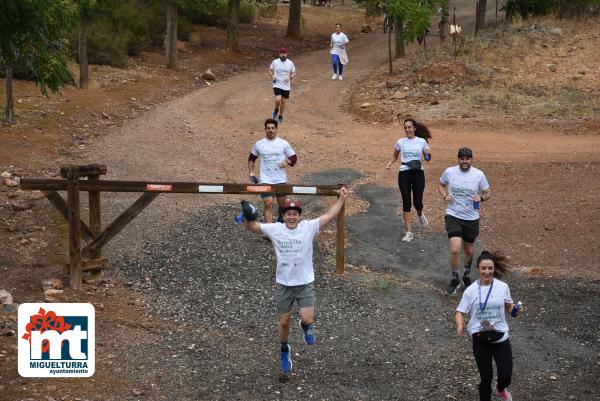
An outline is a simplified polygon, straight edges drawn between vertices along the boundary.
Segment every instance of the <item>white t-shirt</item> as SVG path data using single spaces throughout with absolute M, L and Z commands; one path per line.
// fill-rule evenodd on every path
M 255 156 L 260 157 L 260 184 L 282 184 L 287 182 L 287 175 L 285 170 L 278 165 L 287 158 L 296 154 L 288 142 L 278 137 L 274 138 L 276 139 L 271 140 L 264 138 L 254 144 L 251 153 Z
M 406 163 L 412 160 L 421 160 L 424 151 L 430 149 L 426 140 L 422 138 L 414 136 L 414 138 L 410 139 L 406 137 L 400 139 L 395 143 L 394 148 L 400 152 L 400 159 L 401 163 Z M 400 171 L 404 171 L 409 169 L 406 165 L 400 164 Z M 420 168 L 423 169 L 423 166 Z
M 344 47 L 349 41 L 347 37 L 344 33 L 336 34 L 338 33 L 333 33 L 331 36 L 331 42 L 333 46 L 331 50 L 331 54 L 338 54 L 339 56 L 338 50 Z
M 279 88 L 287 91 L 291 90 L 291 74 L 295 72 L 295 65 L 291 60 L 287 59 L 283 62 L 279 58 L 272 61 L 270 68 L 274 73 L 276 77 L 276 82 L 273 83 L 273 87 Z
M 446 214 L 450 215 L 463 220 L 475 220 L 479 219 L 479 210 L 474 208 L 472 197 L 480 192 L 489 189 L 489 185 L 484 173 L 480 170 L 472 166 L 465 172 L 461 170 L 460 166 L 454 166 L 446 169 L 440 178 L 440 183 L 447 186 L 449 193 L 452 197 L 452 200 L 447 207 Z
M 467 330 L 470 335 L 482 331 L 481 321 L 487 320 L 493 326 L 494 330 L 505 333 L 503 337 L 496 342 L 505 341 L 508 337 L 509 328 L 506 320 L 505 311 L 505 303 L 513 303 L 508 285 L 504 282 L 494 277 L 491 292 L 487 304 L 482 312 L 480 305 L 484 303 L 489 290 L 491 286 L 479 286 L 479 280 L 471 284 L 464 292 L 461 301 L 456 310 L 459 312 L 471 315 L 467 326 Z
M 270 238 L 274 246 L 277 260 L 276 281 L 278 283 L 287 286 L 305 285 L 314 281 L 313 258 L 313 241 L 315 237 L 319 232 L 320 224 L 318 218 L 311 220 L 301 220 L 295 229 L 288 229 L 284 223 L 260 224 L 261 231 Z

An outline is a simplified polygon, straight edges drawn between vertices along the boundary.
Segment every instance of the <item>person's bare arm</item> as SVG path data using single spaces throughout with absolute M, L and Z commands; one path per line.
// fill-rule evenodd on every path
M 330 207 L 327 212 L 319 217 L 319 227 L 322 228 L 328 224 L 338 215 L 342 208 L 347 197 L 349 196 L 350 192 L 346 187 L 342 187 L 339 191 L 339 195 L 337 199 L 335 204 Z
M 455 315 L 456 327 L 458 337 L 459 336 L 463 336 L 465 327 L 464 321 L 464 317 L 463 313 L 457 311 Z
M 392 157 L 389 161 L 386 166 L 386 169 L 390 169 L 391 165 L 398 159 L 400 151 L 397 149 L 396 148 L 392 156 Z
M 452 200 L 452 197 L 447 190 L 447 185 L 444 185 L 440 183 L 438 183 L 437 188 L 438 192 L 442 197 L 444 201 L 449 202 Z
M 490 199 L 491 195 L 491 189 L 489 188 L 481 192 L 481 194 L 478 194 L 473 197 L 473 200 L 476 201 L 486 201 Z
M 262 231 L 260 227 L 260 223 L 259 223 L 256 221 L 250 221 L 244 220 L 243 223 L 246 229 L 256 234 L 262 234 Z

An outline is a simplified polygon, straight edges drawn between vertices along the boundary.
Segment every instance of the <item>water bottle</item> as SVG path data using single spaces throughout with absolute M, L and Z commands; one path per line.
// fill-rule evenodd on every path
M 252 175 L 250 177 L 251 181 L 255 184 L 258 184 L 259 182 L 258 178 L 256 176 Z
M 476 209 L 480 209 L 480 201 L 473 201 L 473 208 Z
M 522 303 L 520 300 L 514 307 L 511 312 L 511 316 L 513 317 L 517 317 L 519 311 L 520 311 L 522 307 Z
M 426 153 L 424 154 L 424 158 L 426 161 L 430 161 L 431 159 L 431 155 L 430 153 Z
M 234 221 L 238 224 L 242 224 L 245 219 L 244 216 L 243 212 L 240 212 L 239 214 L 234 217 Z

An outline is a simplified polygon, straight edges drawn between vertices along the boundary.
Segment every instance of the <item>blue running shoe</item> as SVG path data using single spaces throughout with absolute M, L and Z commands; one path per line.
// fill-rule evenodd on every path
M 303 337 L 306 344 L 310 346 L 310 345 L 314 345 L 316 341 L 316 337 L 314 331 L 314 325 L 310 324 L 311 325 L 306 325 L 302 324 L 302 322 L 300 319 L 299 323 L 303 333 Z
M 288 347 L 287 351 L 281 351 L 281 368 L 282 372 L 286 373 L 290 373 L 292 370 L 293 365 L 291 357 L 291 346 L 288 345 Z
M 279 123 L 283 123 L 283 116 L 281 115 L 278 116 L 278 121 Z

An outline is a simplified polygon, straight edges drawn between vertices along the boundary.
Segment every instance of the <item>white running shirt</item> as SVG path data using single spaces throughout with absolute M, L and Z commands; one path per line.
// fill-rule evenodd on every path
M 320 227 L 319 218 L 311 220 L 301 220 L 295 229 L 288 229 L 284 223 L 260 224 L 261 231 L 270 238 L 274 246 L 277 261 L 276 282 L 286 286 L 293 286 L 304 285 L 314 281 L 313 259 L 313 241 L 315 237 L 319 232 Z
M 279 167 L 279 164 L 295 153 L 288 142 L 278 137 L 274 138 L 276 139 L 271 140 L 264 138 L 254 144 L 251 153 L 255 156 L 260 157 L 260 184 L 281 184 L 287 182 L 287 175 L 285 169 Z
M 460 169 L 460 166 L 454 166 L 446 169 L 440 178 L 440 183 L 448 187 L 449 194 L 453 197 L 447 208 L 446 213 L 447 214 L 463 220 L 475 220 L 479 219 L 479 211 L 473 207 L 473 196 L 490 188 L 484 173 L 480 170 L 472 166 L 465 172 Z
M 339 50 L 343 48 L 349 41 L 347 37 L 344 33 L 340 33 L 339 36 L 336 32 L 331 35 L 331 42 L 333 46 L 330 53 L 333 54 L 340 54 Z
M 279 58 L 272 61 L 270 68 L 274 73 L 276 77 L 276 82 L 272 86 L 287 91 L 291 90 L 291 74 L 295 72 L 295 65 L 291 60 L 287 59 L 283 62 Z
M 404 137 L 398 140 L 395 144 L 394 148 L 400 152 L 400 159 L 401 163 L 406 163 L 412 160 L 421 160 L 424 151 L 430 149 L 426 140 L 420 137 L 415 137 L 411 139 Z M 399 171 L 405 171 L 409 169 L 406 165 L 401 164 Z M 420 168 L 423 169 L 423 166 Z
M 509 328 L 506 320 L 505 311 L 505 303 L 513 303 L 508 285 L 504 282 L 494 277 L 492 290 L 485 308 L 482 312 L 479 303 L 484 303 L 490 286 L 481 286 L 481 301 L 479 297 L 479 281 L 472 283 L 464 292 L 461 301 L 456 310 L 459 312 L 470 315 L 470 318 L 467 325 L 467 330 L 470 335 L 482 331 L 481 321 L 487 320 L 493 326 L 494 330 L 505 333 L 503 337 L 496 342 L 505 341 L 508 337 Z

